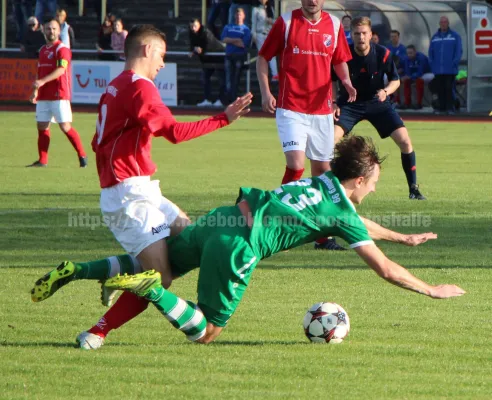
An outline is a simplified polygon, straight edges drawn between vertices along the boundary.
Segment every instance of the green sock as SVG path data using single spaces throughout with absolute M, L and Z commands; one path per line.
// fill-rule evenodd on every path
M 115 256 L 100 260 L 81 263 L 73 263 L 76 267 L 76 271 L 74 275 L 74 279 L 105 280 L 118 274 L 122 275 L 124 274 L 133 275 L 142 272 L 141 266 L 135 258 L 127 254 L 123 255 Z
M 182 331 L 190 341 L 196 341 L 204 335 L 206 330 L 207 321 L 200 309 L 192 302 L 183 300 L 161 286 L 152 291 L 144 297 L 154 304 L 159 311 L 163 314 L 174 327 Z

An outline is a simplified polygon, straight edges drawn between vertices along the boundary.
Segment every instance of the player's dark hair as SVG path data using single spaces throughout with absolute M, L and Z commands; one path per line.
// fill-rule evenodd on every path
M 153 37 L 158 38 L 165 42 L 166 42 L 166 37 L 165 33 L 156 28 L 152 25 L 148 24 L 143 24 L 141 25 L 137 25 L 131 28 L 125 41 L 124 49 L 124 53 L 127 58 L 134 57 L 138 52 L 139 48 L 143 41 L 149 37 Z
M 346 19 L 348 18 L 351 22 L 352 21 L 352 17 L 349 15 L 344 15 L 341 20 L 342 20 L 342 22 Z
M 378 36 L 379 38 L 379 34 L 375 31 L 372 31 L 372 36 Z
M 59 22 L 59 21 L 54 18 L 49 18 L 48 20 L 47 18 L 43 24 L 44 25 L 46 25 L 52 22 L 56 22 L 61 30 L 61 26 Z
M 357 17 L 351 20 L 351 29 L 353 30 L 355 27 L 360 26 L 368 26 L 369 28 L 373 28 L 372 27 L 371 19 L 370 18 L 366 16 L 361 16 L 363 17 Z
M 371 138 L 353 135 L 352 134 L 338 143 L 335 147 L 334 159 L 331 162 L 331 169 L 334 175 L 338 178 L 340 182 L 361 177 L 368 178 L 372 172 L 376 164 L 381 165 L 385 158 L 379 156 L 377 149 Z
M 194 24 L 196 22 L 200 23 L 201 26 L 201 22 L 200 19 L 196 18 L 192 18 L 189 22 L 190 24 Z
M 416 51 L 416 47 L 412 44 L 409 45 L 405 48 L 410 49 L 414 49 L 412 50 Z
M 391 30 L 390 33 L 395 33 L 399 36 L 397 37 L 400 37 L 400 32 L 397 30 Z

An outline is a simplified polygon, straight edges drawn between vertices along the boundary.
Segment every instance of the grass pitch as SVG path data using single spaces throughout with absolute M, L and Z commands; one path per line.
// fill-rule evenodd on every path
M 408 123 L 417 156 L 419 182 L 428 202 L 409 201 L 398 149 L 389 139 L 382 142 L 369 124 L 358 125 L 356 133 L 375 137 L 383 154 L 389 154 L 377 190 L 359 209 L 362 215 L 386 219 L 392 229 L 408 232 L 435 231 L 440 239 L 415 248 L 385 243 L 380 244 L 387 255 L 430 283 L 456 283 L 469 292 L 459 299 L 435 300 L 399 289 L 378 278 L 353 252 L 341 253 L 314 252 L 309 245 L 270 258 L 259 264 L 241 306 L 215 344 L 204 346 L 191 344 L 151 307 L 128 325 L 110 334 L 103 349 L 89 353 L 73 347 L 75 336 L 95 323 L 105 310 L 99 303 L 99 285 L 88 280 L 72 283 L 43 303 L 30 303 L 29 291 L 36 279 L 65 259 L 80 261 L 102 258 L 123 252 L 106 227 L 99 225 L 98 182 L 92 151 L 88 169 L 79 169 L 76 154 L 58 128 L 53 126 L 48 169 L 23 168 L 37 158 L 34 113 L 0 113 L 2 128 L 0 139 L 0 168 L 2 172 L 0 202 L 0 399 L 77 399 L 81 398 L 158 399 L 446 399 L 451 398 L 492 399 L 492 351 L 490 343 L 492 300 L 492 255 L 491 168 L 492 124 L 441 123 Z M 283 175 L 284 163 L 273 119 L 243 119 L 232 126 L 211 135 L 176 146 L 155 138 L 153 152 L 163 193 L 191 215 L 199 215 L 216 206 L 234 203 L 239 185 L 275 189 Z M 353 326 L 350 334 L 342 345 L 311 345 L 304 337 L 301 324 L 306 308 L 319 301 L 336 301 L 348 311 Z M 88 152 L 94 128 L 95 114 L 75 114 L 75 123 Z M 172 289 L 182 297 L 195 300 L 196 272 L 175 282 Z

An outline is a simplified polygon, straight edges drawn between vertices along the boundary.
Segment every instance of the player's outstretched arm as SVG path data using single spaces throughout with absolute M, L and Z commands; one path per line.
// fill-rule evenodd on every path
M 360 216 L 365 226 L 368 231 L 370 237 L 374 240 L 384 240 L 397 243 L 403 244 L 409 246 L 416 246 L 424 243 L 428 241 L 428 240 L 437 239 L 437 234 L 430 232 L 415 234 L 404 234 L 397 232 L 391 230 L 383 227 L 375 222 L 361 216 Z
M 229 123 L 234 122 L 242 116 L 250 112 L 249 106 L 252 101 L 252 97 L 253 97 L 251 93 L 247 93 L 241 97 L 239 97 L 225 109 L 225 113 L 228 119 Z
M 461 296 L 467 292 L 455 285 L 444 285 L 432 286 L 412 275 L 408 270 L 387 258 L 375 244 L 369 244 L 355 248 L 357 253 L 379 276 L 391 283 L 402 288 L 426 295 L 433 298 L 440 299 Z

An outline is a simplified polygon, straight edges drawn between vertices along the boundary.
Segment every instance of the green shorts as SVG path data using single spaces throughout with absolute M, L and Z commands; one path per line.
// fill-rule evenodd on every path
M 198 267 L 200 268 L 197 290 L 198 296 L 198 303 L 208 322 L 220 327 L 225 326 L 227 322 L 235 311 L 248 285 L 252 272 L 260 260 L 260 256 L 254 251 L 249 241 L 250 229 L 247 225 L 244 217 L 237 206 L 218 208 L 199 218 L 196 223 L 188 227 L 179 235 L 168 240 L 169 256 L 174 276 L 181 276 Z

